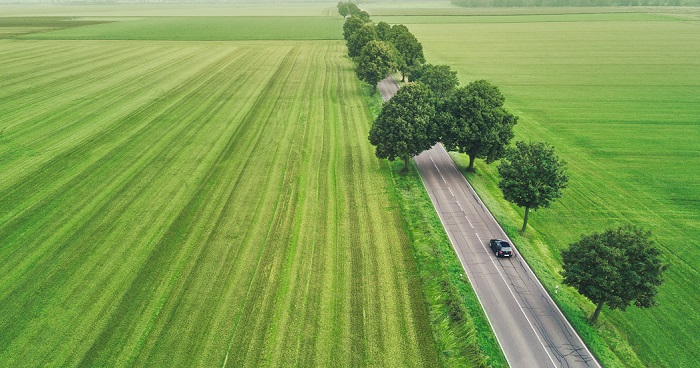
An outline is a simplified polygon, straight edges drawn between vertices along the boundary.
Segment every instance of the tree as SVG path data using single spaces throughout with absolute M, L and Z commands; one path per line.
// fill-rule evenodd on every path
M 357 8 L 357 5 L 351 2 L 340 2 L 337 4 L 337 8 L 340 15 L 344 17 L 348 15 L 350 15 L 354 12 L 359 11 L 359 8 Z
M 403 27 L 393 26 L 390 40 L 399 53 L 402 63 L 399 64 L 399 69 L 402 75 L 402 81 L 404 81 L 408 70 L 420 64 L 425 62 L 422 45 L 412 33 L 404 26 Z
M 392 26 L 390 31 L 388 34 L 388 41 L 392 43 L 393 44 L 395 44 L 395 41 L 400 34 L 409 33 L 411 32 L 409 30 L 405 25 L 401 24 L 394 24 L 396 25 Z
M 595 323 L 602 309 L 606 303 L 610 308 L 624 310 L 633 303 L 638 307 L 648 308 L 656 305 L 657 287 L 663 283 L 662 273 L 669 267 L 661 261 L 661 251 L 654 246 L 650 232 L 628 225 L 581 237 L 579 241 L 570 245 L 568 249 L 562 251 L 564 283 L 576 288 L 578 292 L 597 305 L 590 322 Z
M 456 71 L 452 71 L 448 65 L 441 65 L 425 64 L 414 68 L 410 74 L 411 80 L 421 82 L 427 85 L 432 91 L 435 96 L 441 99 L 450 95 L 457 87 L 459 83 Z
M 337 4 L 337 8 L 340 15 L 344 17 L 348 16 L 355 16 L 360 19 L 364 21 L 369 20 L 369 14 L 366 12 L 361 10 L 355 3 L 349 2 L 340 2 Z
M 376 24 L 376 29 L 378 40 L 387 42 L 389 41 L 389 37 L 391 30 L 391 26 L 387 23 L 383 21 L 380 21 L 380 22 Z
M 357 57 L 360 53 L 363 47 L 369 42 L 377 39 L 377 35 L 375 29 L 374 23 L 364 23 L 358 30 L 353 33 L 347 41 L 348 55 L 352 58 Z
M 402 60 L 404 61 L 399 69 L 401 72 L 401 82 L 406 81 L 406 75 L 408 70 L 425 62 L 425 58 L 423 55 L 423 46 L 413 34 L 409 32 L 410 33 L 403 33 L 397 36 L 394 40 L 394 46 L 401 56 Z
M 353 34 L 362 27 L 365 22 L 359 18 L 351 16 L 345 21 L 343 26 L 344 38 L 347 42 Z
M 505 199 L 525 209 L 524 221 L 521 232 L 525 231 L 530 210 L 536 210 L 541 207 L 548 207 L 554 199 L 559 198 L 562 190 L 567 186 L 568 180 L 565 162 L 557 157 L 554 152 L 554 148 L 544 143 L 526 143 L 519 140 L 514 147 L 508 150 L 498 167 L 498 172 L 501 177 L 498 187 L 502 190 Z
M 369 137 L 370 142 L 376 146 L 376 157 L 381 158 L 388 158 L 391 162 L 397 157 L 403 159 L 405 165 L 402 171 L 407 171 L 410 158 L 433 146 L 437 141 L 430 133 L 431 119 L 435 111 L 433 106 L 431 93 L 428 87 L 420 83 L 408 83 L 397 92 L 383 107 L 378 117 L 370 130 Z
M 396 69 L 396 52 L 391 45 L 381 41 L 370 41 L 362 50 L 357 59 L 356 73 L 359 79 L 373 86 L 373 94 L 377 89 L 377 83 L 383 79 Z
M 361 19 L 362 21 L 366 22 L 370 22 L 370 16 L 368 12 L 364 11 L 355 11 L 357 12 L 353 12 L 352 15 L 357 17 Z
M 513 127 L 517 122 L 517 117 L 509 113 L 502 107 L 505 99 L 497 87 L 483 80 L 475 81 L 464 87 L 458 88 L 441 105 L 440 110 L 445 114 L 440 114 L 443 118 L 441 122 L 442 128 L 441 141 L 448 150 L 457 150 L 468 155 L 470 160 L 468 170 L 474 172 L 474 162 L 476 158 L 483 158 L 489 163 L 501 158 L 513 135 Z

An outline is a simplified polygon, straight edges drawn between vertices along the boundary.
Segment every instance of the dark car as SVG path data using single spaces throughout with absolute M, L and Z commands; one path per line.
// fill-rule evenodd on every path
M 504 240 L 496 239 L 490 239 L 490 246 L 496 257 L 510 257 L 514 254 L 512 248 L 508 242 Z

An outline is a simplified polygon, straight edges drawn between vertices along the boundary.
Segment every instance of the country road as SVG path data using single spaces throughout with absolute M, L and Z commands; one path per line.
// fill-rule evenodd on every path
M 491 238 L 508 239 L 506 235 L 456 166 L 440 143 L 413 158 L 428 193 L 467 275 L 484 309 L 508 362 L 511 367 L 601 367 L 550 297 L 525 261 L 519 256 L 509 259 L 496 258 L 487 245 Z M 400 87 L 393 76 L 381 81 L 378 87 L 386 102 Z

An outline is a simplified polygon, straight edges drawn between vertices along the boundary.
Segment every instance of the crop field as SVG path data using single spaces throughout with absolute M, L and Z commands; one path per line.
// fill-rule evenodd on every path
M 651 229 L 671 265 L 658 299 L 660 306 L 650 309 L 629 308 L 626 312 L 604 310 L 600 327 L 602 338 L 610 350 L 597 349 L 598 354 L 613 354 L 604 360 L 611 364 L 686 367 L 700 366 L 698 355 L 686 343 L 700 340 L 699 290 L 694 286 L 700 283 L 700 89 L 700 21 L 692 16 L 667 16 L 657 9 L 655 14 L 619 14 L 571 15 L 571 21 L 552 15 L 518 17 L 505 21 L 451 17 L 407 17 L 401 19 L 423 44 L 428 62 L 448 64 L 458 71 L 462 83 L 484 78 L 500 87 L 506 97 L 507 107 L 522 118 L 516 128 L 516 139 L 550 142 L 569 164 L 571 183 L 559 202 L 530 216 L 530 227 L 523 238 L 516 234 L 522 222 L 522 210 L 504 202 L 497 186 L 496 165 L 478 164 L 478 174 L 470 178 L 501 222 L 513 235 L 549 290 L 561 282 L 561 250 L 584 234 L 620 224 L 631 223 Z M 560 304 L 570 306 L 571 298 L 578 307 L 570 308 L 570 318 L 581 320 L 594 308 L 565 288 L 557 297 Z
M 77 27 L 67 27 L 47 32 L 32 33 L 19 37 L 27 39 L 62 40 L 70 39 L 81 40 L 132 40 L 197 41 L 256 40 L 341 40 L 343 19 L 339 17 L 306 16 L 237 16 L 235 17 L 159 17 L 125 18 Z M 65 20 L 65 24 L 91 22 L 98 22 L 100 17 L 77 21 Z
M 370 117 L 343 43 L 335 41 L 252 41 L 238 42 L 82 41 L 0 40 L 0 331 L 0 366 L 434 366 L 439 364 L 424 299 L 399 213 L 387 193 L 391 180 L 384 166 L 379 164 L 367 139 Z
M 195 17 L 208 16 L 214 17 L 231 16 L 338 16 L 336 3 L 326 1 L 320 2 L 309 1 L 301 3 L 294 3 L 290 2 L 262 3 L 255 4 L 249 3 L 220 2 L 216 3 L 210 1 L 181 3 L 170 2 L 166 3 L 145 2 L 141 3 L 127 3 L 109 2 L 98 3 L 94 1 L 62 3 L 49 3 L 38 0 L 33 3 L 29 1 L 19 2 L 15 0 L 0 0 L 0 14 L 4 17 L 54 17 L 58 16 L 79 17 L 184 17 L 191 16 Z

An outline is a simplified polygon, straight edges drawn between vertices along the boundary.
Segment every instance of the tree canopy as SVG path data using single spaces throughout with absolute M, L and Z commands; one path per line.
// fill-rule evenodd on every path
M 404 25 L 395 25 L 389 33 L 389 37 L 390 41 L 398 51 L 401 57 L 398 69 L 402 72 L 402 81 L 404 81 L 408 70 L 425 62 L 422 45 L 412 33 Z
M 347 42 L 353 34 L 360 29 L 365 22 L 359 18 L 350 16 L 345 22 L 343 26 L 343 31 L 344 38 Z
M 355 3 L 351 2 L 342 2 L 342 1 L 337 4 L 337 8 L 340 15 L 344 17 L 351 16 L 355 17 L 365 22 L 369 21 L 370 17 L 369 13 L 360 9 Z
M 435 111 L 432 102 L 431 93 L 428 87 L 420 83 L 408 83 L 403 87 L 384 105 L 369 134 L 369 141 L 376 146 L 376 157 L 381 158 L 387 158 L 392 162 L 397 156 L 405 161 L 404 171 L 408 169 L 409 159 L 434 145 L 437 141 L 431 134 L 431 119 Z
M 661 261 L 661 251 L 654 246 L 650 232 L 629 225 L 584 236 L 577 242 L 570 245 L 568 249 L 562 251 L 564 283 L 574 287 L 583 295 L 597 305 L 596 309 L 591 318 L 592 323 L 596 321 L 602 309 L 606 303 L 611 309 L 620 309 L 624 311 L 632 303 L 638 307 L 648 308 L 656 305 L 657 287 L 663 283 L 662 273 L 669 267 Z
M 513 127 L 517 122 L 517 117 L 509 113 L 502 107 L 505 99 L 497 87 L 490 84 L 484 80 L 479 80 L 457 89 L 440 105 L 440 122 L 442 133 L 441 141 L 447 150 L 457 150 L 468 155 L 470 160 L 468 170 L 474 171 L 474 159 L 483 158 L 489 163 L 501 158 L 513 135 Z
M 340 15 L 344 17 L 361 11 L 357 6 L 355 3 L 349 2 L 340 2 L 337 4 L 337 8 Z
M 370 22 L 370 15 L 368 12 L 364 11 L 360 11 L 352 14 L 355 16 L 359 18 L 365 22 Z
M 393 44 L 394 44 L 397 37 L 402 34 L 409 33 L 411 32 L 409 30 L 405 25 L 401 24 L 394 24 L 396 25 L 392 26 L 390 31 L 388 35 L 388 40 Z
M 513 148 L 508 149 L 498 168 L 501 179 L 498 185 L 502 191 L 505 199 L 525 209 L 524 221 L 521 232 L 525 231 L 530 210 L 536 210 L 541 207 L 548 207 L 553 200 L 561 196 L 561 191 L 567 186 L 568 180 L 565 162 L 557 157 L 552 146 L 542 143 L 526 143 L 519 140 Z
M 356 73 L 359 79 L 373 86 L 373 94 L 377 89 L 377 83 L 383 79 L 396 69 L 396 51 L 390 44 L 380 41 L 373 40 L 367 43 L 358 56 L 356 62 L 357 62 Z
M 452 71 L 448 65 L 442 65 L 424 64 L 413 68 L 410 74 L 411 81 L 417 81 L 426 84 L 432 91 L 435 96 L 440 99 L 445 98 L 451 94 L 456 89 L 459 84 L 456 71 Z
M 376 28 L 378 39 L 385 42 L 389 41 L 389 38 L 391 30 L 391 26 L 387 23 L 383 21 L 381 21 L 376 24 Z
M 377 40 L 377 36 L 374 24 L 372 23 L 364 23 L 360 28 L 353 33 L 347 41 L 348 55 L 352 58 L 357 57 L 360 53 L 363 47 L 368 43 L 373 40 Z

